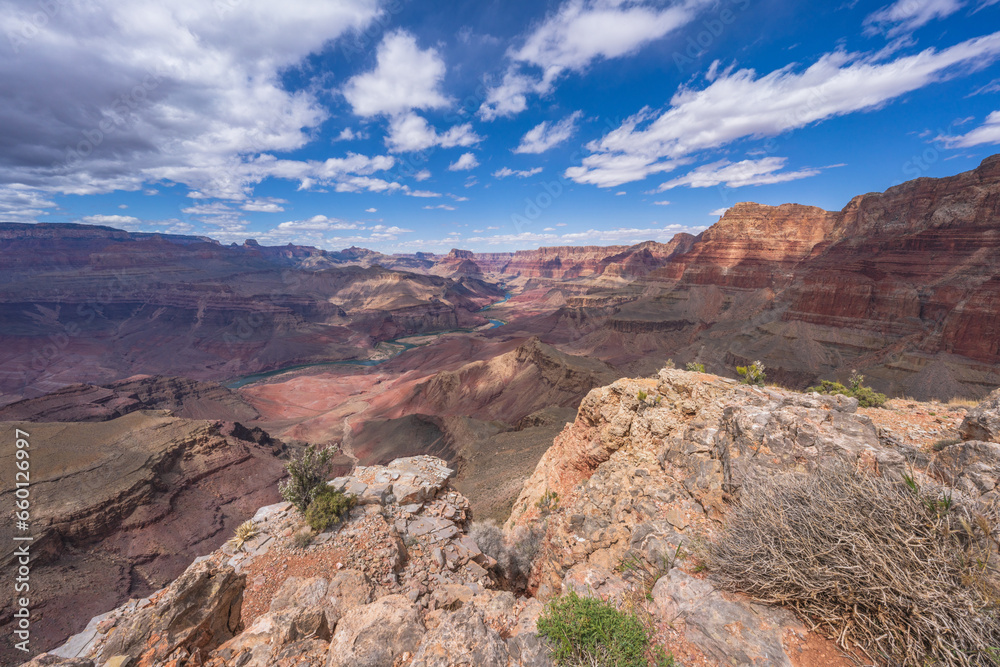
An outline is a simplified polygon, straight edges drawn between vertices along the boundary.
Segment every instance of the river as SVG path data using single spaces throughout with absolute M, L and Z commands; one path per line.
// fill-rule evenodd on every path
M 381 342 L 376 348 L 397 348 L 382 358 L 376 359 L 344 360 L 321 362 L 293 365 L 269 371 L 244 376 L 222 384 L 228 388 L 237 389 L 287 372 L 310 368 L 343 365 L 368 366 L 375 366 L 394 358 L 407 350 L 423 346 L 417 344 L 407 343 L 404 339 L 423 337 L 435 337 L 451 333 L 470 333 L 474 331 L 487 330 L 504 326 L 506 322 L 496 319 L 486 318 L 491 326 L 460 329 L 454 329 L 418 334 L 412 334 L 402 337 Z M 511 297 L 511 293 L 506 293 L 503 299 L 483 307 L 479 312 L 485 312 L 496 306 L 507 302 Z

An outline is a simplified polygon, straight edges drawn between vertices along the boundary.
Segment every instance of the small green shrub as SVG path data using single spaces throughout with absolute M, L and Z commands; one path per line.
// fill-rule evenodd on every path
M 638 391 L 637 397 L 640 402 L 644 402 L 648 397 L 648 393 L 644 390 L 639 389 L 641 390 Z
M 862 385 L 864 376 L 853 370 L 849 380 L 849 388 L 838 382 L 822 380 L 820 386 L 810 387 L 805 391 L 829 395 L 839 394 L 851 397 L 857 398 L 859 407 L 868 408 L 878 408 L 883 406 L 887 399 L 886 395 L 876 392 L 872 388 Z
M 705 365 L 701 363 L 690 362 L 686 364 L 686 371 L 705 373 L 706 369 Z
M 541 498 L 537 501 L 536 506 L 540 510 L 543 517 L 558 509 L 559 505 L 559 495 L 554 491 L 546 491 Z
M 766 379 L 765 366 L 759 361 L 755 361 L 749 366 L 739 366 L 736 368 L 737 372 L 741 377 L 741 383 L 751 385 L 763 385 Z
M 305 514 L 317 491 L 326 486 L 331 466 L 330 461 L 334 452 L 332 448 L 318 449 L 316 445 L 309 444 L 302 453 L 285 464 L 285 468 L 289 475 L 289 479 L 285 480 L 279 484 L 279 492 L 284 500 L 293 504 L 301 513 Z
M 340 520 L 356 503 L 356 496 L 346 495 L 325 484 L 323 488 L 317 491 L 305 514 L 306 521 L 315 532 L 322 532 L 334 523 Z
M 652 650 L 653 664 L 657 667 L 678 667 L 672 654 L 668 653 L 662 646 L 655 646 Z
M 537 621 L 538 634 L 550 640 L 553 645 L 553 655 L 557 664 L 563 667 L 582 667 L 586 665 L 601 665 L 607 667 L 648 667 L 646 653 L 649 646 L 649 636 L 646 628 L 637 616 L 620 611 L 607 602 L 592 598 L 581 598 L 572 590 L 569 594 L 552 600 Z
M 669 358 L 665 363 L 664 368 L 669 369 L 675 369 L 676 365 L 672 358 Z

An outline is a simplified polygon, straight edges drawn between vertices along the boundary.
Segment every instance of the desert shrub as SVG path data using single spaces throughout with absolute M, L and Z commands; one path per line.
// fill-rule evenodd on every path
M 356 503 L 356 498 L 351 495 L 346 495 L 325 484 L 321 489 L 316 492 L 305 513 L 306 520 L 314 532 L 322 532 L 335 522 L 340 521 L 343 517 Z
M 257 535 L 259 531 L 256 523 L 251 519 L 240 524 L 235 531 L 233 536 L 226 543 L 236 551 L 241 551 L 245 543 Z
M 543 535 L 540 529 L 517 526 L 507 540 L 496 522 L 490 519 L 480 522 L 474 522 L 470 530 L 470 535 L 476 542 L 482 552 L 496 561 L 495 571 L 505 585 L 513 591 L 523 591 L 527 586 L 529 576 Z
M 295 532 L 293 536 L 293 542 L 297 548 L 304 549 L 310 545 L 313 538 L 313 533 L 306 531 Z
M 316 445 L 309 444 L 299 456 L 294 457 L 284 465 L 289 475 L 289 479 L 285 480 L 279 484 L 279 491 L 284 500 L 291 503 L 304 515 L 318 490 L 325 487 L 329 476 L 331 466 L 330 461 L 334 452 L 332 448 L 319 449 Z
M 643 402 L 648 398 L 648 394 L 649 393 L 644 390 L 640 389 L 637 394 L 637 398 L 639 402 Z
M 736 369 L 738 375 L 740 375 L 742 383 L 752 385 L 763 385 L 766 379 L 765 366 L 759 361 L 754 361 L 750 366 L 738 366 Z
M 685 367 L 687 371 L 695 372 L 699 372 L 703 373 L 706 372 L 706 368 L 704 364 L 700 363 L 692 362 L 688 362 Z
M 648 667 L 646 653 L 649 646 L 649 636 L 646 628 L 637 616 L 619 611 L 609 603 L 599 599 L 580 597 L 572 591 L 567 595 L 551 600 L 537 622 L 538 634 L 545 637 L 553 644 L 553 655 L 558 665 L 576 667 L 595 665 L 611 667 Z
M 996 578 L 994 542 L 989 530 L 996 524 L 936 489 L 922 490 L 910 476 L 901 480 L 858 472 L 841 464 L 805 475 L 791 474 L 749 479 L 721 534 L 705 548 L 708 564 L 723 587 L 765 603 L 787 605 L 844 646 L 858 646 L 883 665 L 1000 665 L 1000 656 L 994 651 L 1000 644 L 1000 593 Z
M 936 441 L 932 444 L 932 450 L 936 452 L 941 451 L 949 446 L 962 442 L 961 438 L 951 437 L 953 438 L 946 438 L 940 439 Z
M 668 358 L 664 365 L 665 370 L 666 369 L 675 369 L 676 365 L 672 358 Z
M 857 398 L 859 407 L 868 407 L 875 408 L 882 407 L 887 399 L 886 395 L 876 392 L 872 388 L 862 385 L 864 376 L 854 371 L 849 380 L 849 387 L 837 382 L 822 380 L 820 386 L 810 387 L 805 391 L 829 395 L 838 394 Z
M 540 499 L 536 502 L 536 506 L 539 510 L 543 518 L 547 516 L 552 512 L 558 510 L 559 506 L 559 495 L 554 491 L 546 491 Z

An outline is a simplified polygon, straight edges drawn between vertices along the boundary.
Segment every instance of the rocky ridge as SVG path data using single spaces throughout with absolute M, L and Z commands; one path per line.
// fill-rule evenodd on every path
M 957 436 L 942 443 L 910 442 L 885 426 L 891 419 L 875 419 L 852 398 L 803 394 L 770 387 L 751 387 L 711 375 L 667 369 L 652 378 L 624 379 L 589 392 L 574 421 L 558 436 L 524 486 L 505 529 L 509 537 L 526 530 L 540 536 L 526 598 L 499 589 L 491 559 L 469 535 L 468 500 L 448 487 L 452 471 L 434 457 L 415 457 L 359 469 L 330 483 L 358 497 L 360 502 L 343 524 L 319 535 L 304 549 L 293 545 L 301 521 L 286 503 L 262 508 L 255 517 L 260 532 L 238 553 L 228 546 L 200 560 L 166 590 L 93 620 L 85 633 L 56 651 L 67 663 L 51 657 L 35 664 L 118 665 L 125 652 L 140 665 L 458 665 L 551 665 L 547 645 L 534 632 L 544 601 L 571 590 L 644 613 L 658 643 L 685 665 L 850 665 L 850 657 L 785 609 L 765 606 L 719 590 L 699 569 L 693 544 L 714 534 L 746 475 L 802 472 L 836 462 L 885 475 L 914 474 L 918 480 L 949 484 L 958 499 L 991 502 L 1000 494 L 1000 443 L 966 438 L 994 437 L 1000 389 L 974 410 L 924 405 L 915 415 L 946 415 L 941 433 Z M 910 413 L 894 405 L 892 419 L 906 420 Z

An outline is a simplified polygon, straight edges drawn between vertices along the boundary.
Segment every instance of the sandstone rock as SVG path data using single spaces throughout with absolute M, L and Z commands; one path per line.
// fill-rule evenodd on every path
M 328 667 L 393 667 L 395 661 L 402 653 L 414 653 L 425 632 L 418 609 L 402 595 L 390 595 L 363 606 L 348 611 L 338 623 L 331 642 Z
M 967 414 L 959 429 L 961 435 L 964 440 L 977 440 L 991 442 L 1000 442 L 1000 389 L 997 389 L 985 400 Z
M 104 661 L 123 653 L 138 658 L 148 664 L 165 658 L 179 649 L 192 653 L 206 653 L 233 636 L 239 626 L 245 576 L 236 574 L 232 567 L 214 565 L 207 560 L 192 565 L 149 606 L 126 619 L 110 632 L 102 653 Z
M 552 657 L 552 649 L 548 642 L 533 632 L 526 632 L 507 639 L 507 648 L 513 664 L 523 667 L 555 667 L 555 663 Z
M 984 442 L 972 440 L 958 443 L 946 447 L 935 455 L 930 471 L 947 484 L 972 498 L 980 498 L 987 502 L 1000 500 L 1000 443 L 992 442 Z
M 507 667 L 509 654 L 505 642 L 495 630 L 486 625 L 480 615 L 467 607 L 446 616 L 437 627 L 427 632 L 409 667 Z
M 267 613 L 257 618 L 251 626 L 223 644 L 212 652 L 212 659 L 208 663 L 209 667 L 221 667 L 225 665 L 238 665 L 242 667 L 270 667 L 277 662 L 277 657 L 288 645 L 301 640 L 316 640 L 328 642 L 331 636 L 330 628 L 325 614 L 320 607 L 294 607 Z
M 114 656 L 105 663 L 103 667 L 132 667 L 134 662 L 131 656 L 121 655 L 119 656 Z
M 694 644 L 710 658 L 726 665 L 792 667 L 792 663 L 784 649 L 782 638 L 786 628 L 801 627 L 790 612 L 747 602 L 726 600 L 708 581 L 695 579 L 675 568 L 655 584 L 652 594 L 658 617 L 683 629 L 684 638 Z
M 567 594 L 572 591 L 581 597 L 591 597 L 620 604 L 629 589 L 629 585 L 623 578 L 604 568 L 594 567 L 582 563 L 574 566 L 566 573 L 563 582 L 562 594 Z

